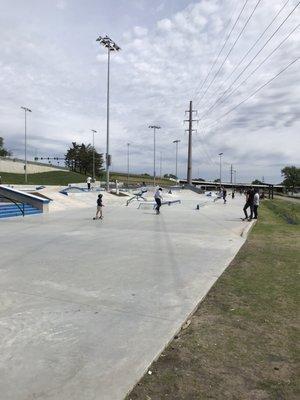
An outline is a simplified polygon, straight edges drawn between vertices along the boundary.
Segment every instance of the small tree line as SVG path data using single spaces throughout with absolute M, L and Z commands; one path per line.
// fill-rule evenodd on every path
M 91 144 L 85 145 L 84 143 L 80 144 L 76 143 L 77 142 L 72 142 L 72 146 L 68 149 L 65 155 L 65 163 L 68 168 L 72 171 L 81 173 L 86 174 L 92 174 L 93 170 L 93 152 L 95 159 L 95 172 L 98 177 L 103 170 L 103 154 L 96 151 Z
M 0 156 L 5 157 L 10 156 L 11 154 L 11 152 L 4 148 L 4 140 L 1 136 L 0 139 Z

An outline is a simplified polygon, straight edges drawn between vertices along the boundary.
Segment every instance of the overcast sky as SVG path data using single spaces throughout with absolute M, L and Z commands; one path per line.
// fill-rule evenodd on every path
M 228 181 L 230 164 L 237 170 L 237 181 L 245 181 L 264 177 L 267 182 L 281 182 L 280 170 L 285 164 L 300 164 L 299 106 L 300 102 L 300 65 L 299 60 L 300 50 L 299 7 L 288 17 L 299 0 L 109 0 L 0 0 L 0 136 L 4 137 L 6 145 L 17 157 L 24 154 L 24 115 L 19 106 L 30 107 L 32 111 L 28 118 L 28 150 L 30 156 L 62 156 L 72 141 L 91 143 L 91 129 L 97 129 L 96 149 L 105 153 L 106 121 L 106 52 L 96 41 L 97 36 L 107 34 L 123 49 L 111 56 L 111 151 L 114 171 L 126 171 L 126 142 L 131 143 L 131 171 L 153 173 L 153 135 L 147 125 L 158 124 L 163 128 L 157 133 L 157 173 L 160 173 L 160 157 L 162 153 L 162 173 L 175 173 L 175 139 L 181 140 L 179 148 L 179 170 L 181 178 L 186 176 L 187 152 L 187 135 L 183 121 L 191 99 L 198 113 L 193 140 L 193 176 L 214 179 L 219 176 L 218 153 L 223 152 L 223 177 Z M 275 79 L 239 106 L 235 107 L 278 74 Z

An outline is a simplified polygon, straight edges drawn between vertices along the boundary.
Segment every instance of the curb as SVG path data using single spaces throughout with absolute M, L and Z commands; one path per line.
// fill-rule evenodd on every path
M 252 220 L 250 224 L 248 224 L 248 226 L 244 228 L 240 235 L 242 238 L 246 238 L 250 232 L 253 228 L 257 221 L 258 220 Z

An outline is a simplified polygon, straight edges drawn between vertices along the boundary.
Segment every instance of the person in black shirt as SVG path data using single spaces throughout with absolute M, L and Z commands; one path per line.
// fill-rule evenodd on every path
M 97 208 L 96 215 L 93 219 L 95 220 L 98 219 L 103 219 L 102 210 L 103 205 L 102 200 L 103 195 L 101 194 L 99 194 L 97 200 Z
M 250 221 L 253 217 L 254 199 L 254 192 L 253 187 L 246 192 L 246 202 L 243 209 L 245 216 L 246 217 L 242 220 L 248 220 Z M 248 219 L 247 209 L 250 208 L 250 215 Z
M 223 188 L 222 195 L 224 203 L 225 205 L 226 202 L 227 192 L 225 188 Z

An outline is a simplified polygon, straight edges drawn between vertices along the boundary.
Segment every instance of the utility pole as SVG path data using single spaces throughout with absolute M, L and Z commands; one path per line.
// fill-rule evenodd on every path
M 233 181 L 233 166 L 231 163 L 230 174 L 230 182 L 232 185 Z
M 195 113 L 198 111 L 194 110 L 193 111 L 192 101 L 190 101 L 189 108 L 189 110 L 185 112 L 189 114 L 189 119 L 184 121 L 189 123 L 188 134 L 189 132 L 188 143 L 188 155 L 187 174 L 187 182 L 190 186 L 192 183 L 192 140 L 193 124 L 196 120 L 193 120 L 193 113 Z

